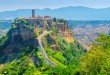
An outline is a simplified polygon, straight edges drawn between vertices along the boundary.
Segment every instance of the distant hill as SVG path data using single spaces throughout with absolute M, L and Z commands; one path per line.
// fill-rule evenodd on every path
M 48 9 L 50 8 L 42 9 L 36 9 L 36 15 L 40 15 L 42 16 L 47 15 L 58 18 L 61 18 L 75 20 L 110 20 L 110 13 L 109 15 L 110 11 L 110 8 L 105 8 L 97 9 L 85 7 L 80 6 L 76 7 L 69 6 L 71 7 L 64 7 L 56 9 Z M 31 9 L 21 9 L 13 11 L 8 11 L 0 12 L 0 19 L 13 19 L 19 17 L 27 17 L 31 16 Z
M 110 26 L 110 20 L 94 20 L 88 21 L 84 21 L 78 20 L 80 21 L 76 20 L 78 21 L 74 20 L 67 20 L 70 28 L 77 27 L 83 27 L 81 28 L 89 26 L 87 27 L 89 27 L 93 26 L 91 27 L 104 26 Z

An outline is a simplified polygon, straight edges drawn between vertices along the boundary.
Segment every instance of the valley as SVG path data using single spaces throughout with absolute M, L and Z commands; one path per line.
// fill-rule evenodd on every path
M 1 0 L 0 3 L 0 75 L 110 75 L 110 0 Z
M 78 40 L 79 40 L 80 43 L 84 46 L 85 46 L 86 49 L 90 49 L 90 48 L 93 43 L 96 43 L 95 39 L 96 40 L 99 36 L 101 34 L 110 34 L 110 21 L 68 21 L 69 25 L 72 30 L 74 34 L 74 37 Z
M 110 56 L 108 54 L 109 46 L 110 42 L 110 35 L 109 37 L 110 31 L 110 21 L 66 21 L 68 20 L 54 18 L 50 16 L 35 16 L 35 10 L 32 10 L 32 16 L 27 18 L 16 18 L 13 22 L 11 21 L 1 21 L 1 31 L 2 37 L 0 39 L 0 74 L 3 75 L 89 75 L 90 72 L 94 75 L 97 71 L 98 74 L 98 71 L 97 66 L 99 69 L 99 65 L 104 66 L 105 63 L 109 65 L 108 61 Z M 97 64 L 97 59 L 100 63 L 104 63 L 102 64 Z M 102 58 L 107 59 L 107 60 L 102 61 Z M 99 72 L 101 75 L 102 70 Z M 106 73 L 109 72 L 107 69 Z M 88 70 L 88 72 L 85 71 Z M 97 69 L 97 70 L 93 70 L 96 69 Z
M 99 36 L 101 34 L 109 34 L 110 30 L 110 26 L 100 26 L 96 27 L 83 27 L 73 28 L 74 36 L 77 37 L 75 38 L 79 40 L 84 44 L 90 47 L 91 44 L 94 43 L 95 43 L 95 41 Z

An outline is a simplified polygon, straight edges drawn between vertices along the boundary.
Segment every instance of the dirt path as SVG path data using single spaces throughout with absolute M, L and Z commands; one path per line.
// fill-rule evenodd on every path
M 43 56 L 46 63 L 52 66 L 55 66 L 56 64 L 48 58 L 48 57 L 43 47 L 42 42 L 42 38 L 46 36 L 48 34 L 52 32 L 50 31 L 51 32 L 45 31 L 36 39 L 38 39 L 39 45 L 40 48 Z

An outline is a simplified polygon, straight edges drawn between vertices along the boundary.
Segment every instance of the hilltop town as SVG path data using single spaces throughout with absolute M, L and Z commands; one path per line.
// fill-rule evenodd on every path
M 0 3 L 0 75 L 110 75 L 110 0 L 1 0 Z
M 69 29 L 66 21 L 62 19 L 60 20 L 61 19 L 57 20 L 56 18 L 52 18 L 49 16 L 43 16 L 45 17 L 41 16 L 35 16 L 35 10 L 32 10 L 32 17 L 26 18 L 15 19 L 15 20 L 12 27 L 13 31 L 12 29 L 12 39 L 13 39 L 12 42 L 15 42 L 13 41 L 17 39 L 13 38 L 17 36 L 19 35 L 23 38 L 21 39 L 24 40 L 24 41 L 29 39 L 35 36 L 39 36 L 38 35 L 37 33 L 44 32 L 42 31 L 49 30 L 47 31 L 55 29 L 59 35 L 63 35 L 63 36 L 67 37 L 67 36 L 71 38 L 73 36 Z
M 76 42 L 73 36 L 73 34 L 68 27 L 68 24 L 66 20 L 53 18 L 49 16 L 37 16 L 35 15 L 35 11 L 33 8 L 32 12 L 32 16 L 28 18 L 16 18 L 12 24 L 12 26 L 10 30 L 8 32 L 6 36 L 3 36 L 0 43 L 1 43 L 0 48 L 0 69 L 1 69 L 0 73 L 4 73 L 5 69 L 7 69 L 12 62 L 16 63 L 21 60 L 21 59 L 25 57 L 29 59 L 30 62 L 35 63 L 32 65 L 41 66 L 48 65 L 52 67 L 57 66 L 61 66 L 65 68 L 67 67 L 65 61 L 66 63 L 67 59 L 66 56 L 68 55 L 66 52 L 69 48 L 71 53 L 72 50 L 75 51 L 71 48 L 80 49 L 78 50 L 83 51 L 83 49 L 78 42 Z M 59 56 L 63 58 L 59 59 Z M 28 59 L 23 59 L 26 60 Z M 70 57 L 69 55 L 68 57 Z M 37 66 L 36 68 L 38 68 Z M 39 68 L 41 68 L 40 66 Z
M 97 29 L 95 29 L 91 27 L 89 28 L 85 27 L 84 31 L 80 28 L 77 27 L 73 29 L 73 34 L 69 28 L 67 20 L 54 18 L 50 16 L 40 16 L 35 14 L 35 10 L 33 8 L 33 10 L 29 12 L 32 12 L 32 16 L 30 17 L 17 18 L 13 21 L 12 26 L 6 34 L 0 38 L 0 75 L 89 75 L 94 74 L 92 75 L 99 74 L 109 74 L 110 62 L 109 64 L 110 54 L 110 46 L 109 48 L 110 42 L 110 36 L 106 35 L 100 35 L 100 37 L 96 39 L 95 43 L 90 46 L 88 42 L 95 40 L 91 38 L 97 38 L 96 33 L 98 36 L 100 32 L 104 32 L 103 30 L 105 30 L 107 31 L 109 35 L 109 30 L 108 26 L 107 28 L 100 27 Z M 97 33 L 96 31 L 100 30 L 101 28 L 102 30 L 103 31 L 101 31 Z M 92 28 L 92 31 L 88 29 Z M 89 35 L 90 32 L 93 35 Z M 85 40 L 89 40 L 86 43 Z M 80 39 L 75 39 L 75 38 L 79 38 Z M 91 32 L 94 31 L 93 33 Z

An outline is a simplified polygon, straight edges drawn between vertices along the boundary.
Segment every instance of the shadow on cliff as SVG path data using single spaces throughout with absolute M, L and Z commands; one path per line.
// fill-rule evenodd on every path
M 21 58 L 19 57 L 22 57 L 26 55 L 28 55 L 34 50 L 38 50 L 37 45 L 38 47 L 38 40 L 36 40 L 35 36 L 35 32 L 33 31 L 29 31 L 31 32 L 27 31 L 30 33 L 28 33 L 24 34 L 29 36 L 29 34 L 33 33 L 33 36 L 30 36 L 32 37 L 27 39 L 27 37 L 25 41 L 24 38 L 20 33 L 19 33 L 15 35 L 13 35 L 13 31 L 15 30 L 11 29 L 10 29 L 7 34 L 6 36 L 7 38 L 1 46 L 0 44 L 0 64 L 6 64 L 13 61 L 13 60 L 17 60 Z M 30 29 L 26 29 L 28 30 Z

